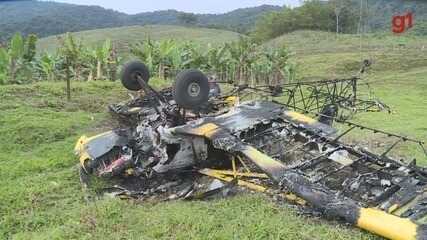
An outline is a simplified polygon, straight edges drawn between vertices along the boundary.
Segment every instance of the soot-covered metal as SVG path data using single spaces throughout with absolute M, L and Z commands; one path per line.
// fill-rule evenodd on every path
M 409 161 L 394 159 L 388 156 L 389 150 L 382 154 L 377 154 L 357 145 L 341 142 L 343 135 L 360 125 L 352 126 L 350 130 L 340 133 L 331 126 L 335 116 L 324 111 L 315 113 L 327 121 L 320 121 L 290 109 L 285 102 L 258 99 L 245 101 L 238 95 L 248 87 L 237 86 L 227 94 L 218 95 L 219 85 L 209 81 L 202 73 L 196 70 L 189 70 L 179 76 L 173 87 L 157 91 L 149 86 L 145 66 L 141 63 L 132 62 L 132 72 L 128 69 L 122 77 L 124 86 L 132 86 L 132 90 L 142 89 L 144 94 L 125 103 L 110 105 L 109 110 L 119 123 L 120 128 L 92 137 L 80 137 L 75 149 L 80 158 L 80 177 L 85 186 L 90 186 L 91 175 L 110 180 L 112 187 L 98 191 L 105 195 L 149 201 L 184 199 L 190 200 L 232 195 L 244 190 L 257 191 L 276 196 L 331 217 L 339 219 L 387 238 L 396 239 L 426 239 L 424 223 L 427 215 L 427 197 L 425 193 L 427 182 L 427 170 Z M 389 136 L 408 141 L 415 141 L 405 137 L 389 134 Z M 278 98 L 276 90 L 273 97 Z

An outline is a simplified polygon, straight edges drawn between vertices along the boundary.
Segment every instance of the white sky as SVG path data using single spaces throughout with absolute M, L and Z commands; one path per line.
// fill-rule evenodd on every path
M 139 1 L 137 0 L 54 0 L 57 2 L 61 2 L 85 5 L 97 5 L 105 8 L 112 9 L 130 14 L 152 11 L 174 9 L 181 11 L 199 13 L 223 13 L 240 8 L 258 6 L 262 4 L 295 6 L 299 5 L 301 0 L 223 0 L 156 0 L 152 1 L 144 0 Z

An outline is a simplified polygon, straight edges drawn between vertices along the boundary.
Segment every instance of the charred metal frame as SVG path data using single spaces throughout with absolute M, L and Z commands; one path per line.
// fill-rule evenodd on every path
M 168 180 L 165 184 L 161 182 L 137 191 L 119 188 L 118 196 L 142 197 L 172 185 L 177 187 L 175 194 L 170 195 L 167 199 L 199 199 L 221 191 L 222 187 L 213 190 L 209 190 L 201 195 L 193 195 L 194 183 L 179 182 L 162 178 L 174 172 L 195 174 L 189 167 L 203 168 L 216 153 L 220 152 L 222 161 L 207 164 L 214 167 L 218 163 L 227 163 L 231 160 L 232 170 L 197 169 L 199 173 L 228 182 L 223 188 L 239 185 L 261 192 L 268 192 L 267 187 L 238 179 L 244 176 L 264 179 L 268 178 L 268 184 L 274 184 L 285 198 L 306 203 L 328 216 L 335 217 L 379 235 L 393 239 L 425 239 L 427 235 L 427 226 L 414 221 L 427 215 L 427 197 L 422 194 L 427 184 L 427 169 L 416 166 L 415 162 L 406 164 L 387 156 L 392 149 L 402 142 L 418 143 L 425 150 L 421 141 L 371 128 L 347 121 L 341 116 L 326 114 L 324 110 L 330 105 L 349 110 L 353 113 L 360 111 L 380 111 L 388 107 L 376 101 L 357 99 L 359 77 L 333 80 L 287 84 L 280 86 L 267 86 L 251 87 L 247 85 L 236 86 L 224 99 L 217 98 L 220 105 L 226 103 L 225 98 L 242 93 L 246 90 L 263 94 L 267 99 L 272 97 L 279 101 L 252 101 L 234 106 L 232 111 L 203 115 L 194 111 L 194 121 L 185 118 L 186 114 L 176 105 L 167 101 L 167 97 L 151 88 L 141 77 L 136 77 L 146 95 L 151 96 L 146 107 L 153 107 L 156 113 L 145 115 L 137 121 L 137 125 L 129 128 L 126 137 L 132 138 L 129 144 L 123 147 L 115 141 L 115 132 L 110 132 L 114 138 L 110 141 L 105 134 L 91 138 L 82 137 L 76 145 L 76 150 L 80 155 L 82 171 L 81 179 L 86 170 L 87 161 L 96 163 L 89 169 L 102 173 L 109 173 L 113 176 L 129 173 L 121 171 L 116 174 L 115 170 L 122 166 L 131 167 L 126 163 L 132 163 L 131 172 L 139 179 L 150 180 L 152 174 L 165 174 L 159 179 Z M 383 134 L 398 139 L 381 154 L 377 154 L 363 148 L 338 141 L 355 129 L 361 129 Z M 102 147 L 109 146 L 108 151 L 116 147 L 121 147 L 121 156 L 99 170 L 96 165 L 98 158 L 88 150 L 93 150 L 94 140 L 108 140 L 106 144 L 98 144 Z M 298 112 L 327 118 L 346 124 L 350 127 L 339 135 L 335 136 L 336 130 L 321 121 L 309 117 Z M 404 209 L 403 214 L 392 214 L 396 209 L 411 202 L 410 208 Z M 236 158 L 249 173 L 237 173 Z M 368 195 L 358 193 L 372 186 L 379 186 L 368 191 Z M 253 174 L 249 171 L 253 167 L 262 172 Z M 291 155 L 298 152 L 298 159 L 294 162 Z M 178 124 L 178 120 L 183 118 L 184 122 Z M 132 148 L 136 148 L 135 155 Z
M 317 117 L 322 117 L 329 118 L 337 122 L 348 126 L 348 128 L 335 138 L 333 141 L 336 142 L 343 137 L 347 135 L 354 130 L 357 129 L 370 132 L 376 134 L 381 134 L 387 137 L 397 139 L 393 144 L 388 147 L 381 155 L 384 157 L 399 144 L 403 144 L 408 143 L 417 144 L 420 148 L 425 156 L 427 156 L 427 150 L 425 147 L 425 142 L 420 140 L 404 136 L 374 128 L 351 122 L 347 120 L 337 117 L 325 115 L 321 113 L 314 111 L 309 111 L 302 108 L 296 107 L 295 110 L 300 111 L 305 114 L 313 115 Z M 276 101 L 272 101 L 278 104 L 285 106 L 288 105 Z
M 342 113 L 337 116 L 341 119 L 348 119 L 358 112 L 377 112 L 386 110 L 390 113 L 390 108 L 386 105 L 376 100 L 368 99 L 361 99 L 358 97 L 359 89 L 361 85 L 359 77 L 354 77 L 350 78 L 316 81 L 305 81 L 285 84 L 278 86 L 259 86 L 253 87 L 247 86 L 241 87 L 237 91 L 249 90 L 277 98 L 282 104 L 291 109 L 307 112 L 314 112 L 319 113 L 323 111 L 325 107 L 333 105 L 338 107 L 342 110 L 344 109 L 348 111 L 346 114 Z M 368 87 L 369 87 L 369 83 L 364 83 Z
M 310 111 L 321 112 L 327 105 L 336 105 L 342 108 L 350 110 L 354 112 L 367 111 L 381 111 L 376 108 L 378 103 L 368 100 L 357 99 L 358 83 L 359 78 L 353 77 L 355 78 L 325 81 L 309 82 L 304 82 L 293 84 L 288 84 L 284 86 L 287 93 L 286 96 L 289 98 L 285 102 L 287 107 L 296 110 L 296 107 L 301 106 L 305 110 Z

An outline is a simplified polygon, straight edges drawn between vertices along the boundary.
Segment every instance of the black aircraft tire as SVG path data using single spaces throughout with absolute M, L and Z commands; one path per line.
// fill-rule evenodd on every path
M 197 110 L 208 101 L 210 88 L 209 87 L 208 79 L 201 71 L 197 70 L 186 70 L 178 74 L 175 83 L 173 87 L 173 96 L 176 103 L 181 107 L 187 109 Z
M 121 81 L 122 83 L 125 88 L 131 91 L 137 91 L 141 90 L 142 86 L 138 83 L 137 79 L 137 76 L 139 76 L 146 82 L 148 82 L 150 77 L 149 69 L 146 65 L 139 61 L 131 61 L 124 65 L 124 66 L 121 72 Z

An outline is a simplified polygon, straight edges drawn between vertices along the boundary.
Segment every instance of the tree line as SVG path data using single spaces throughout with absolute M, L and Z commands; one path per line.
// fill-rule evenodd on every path
M 208 45 L 203 45 L 189 41 L 185 42 L 173 40 L 154 41 L 150 39 L 144 40 L 130 46 L 129 50 L 133 57 L 141 60 L 148 66 L 153 76 L 162 79 L 172 79 L 180 71 L 184 69 L 199 69 L 219 81 L 226 81 L 235 83 L 260 84 L 278 84 L 284 81 L 291 81 L 295 76 L 294 65 L 289 61 L 290 55 L 286 47 L 274 48 L 263 47 L 248 37 L 242 37 L 237 41 L 216 46 Z M 69 33 L 59 37 L 60 46 L 52 53 L 47 52 L 36 54 L 36 46 L 37 38 L 34 34 L 25 38 L 18 32 L 7 44 L 0 47 L 0 84 L 23 84 L 38 81 L 66 81 L 68 88 L 72 81 L 118 80 L 118 73 L 125 58 L 118 55 L 110 40 L 106 40 L 102 45 L 95 47 L 89 47 L 84 45 L 81 40 L 75 38 Z
M 280 11 L 276 11 L 266 14 L 258 20 L 251 35 L 258 41 L 263 41 L 277 37 L 296 30 L 316 30 L 343 33 L 353 33 L 357 31 L 359 14 L 353 0 L 331 0 L 326 2 L 318 0 L 305 1 L 302 6 L 294 8 L 284 8 Z
M 246 33 L 252 28 L 258 16 L 270 11 L 280 9 L 280 6 L 270 6 L 266 5 L 262 6 L 244 9 L 238 9 L 228 13 L 220 14 L 199 14 L 185 13 L 174 10 L 170 10 L 149 12 L 131 15 L 111 10 L 96 6 L 89 6 L 68 4 L 50 1 L 0 1 L 0 41 L 8 41 L 13 35 L 17 31 L 26 36 L 33 33 L 43 37 L 71 32 L 104 28 L 118 27 L 140 25 L 151 25 L 155 24 L 170 25 L 191 25 L 203 27 L 210 27 Z
M 148 39 L 139 42 L 131 46 L 131 53 L 145 63 L 149 68 L 151 73 L 159 78 L 165 79 L 174 77 L 177 73 L 183 69 L 199 69 L 210 75 L 220 81 L 227 81 L 235 83 L 261 84 L 276 84 L 282 81 L 292 81 L 295 76 L 294 65 L 289 61 L 290 55 L 288 51 L 285 47 L 274 48 L 263 47 L 248 37 L 242 37 L 237 41 L 216 46 L 209 45 L 207 46 L 198 44 L 190 41 L 186 42 L 182 42 L 171 40 L 155 41 Z
M 63 36 L 59 37 L 60 47 L 53 53 L 44 52 L 40 54 L 36 54 L 36 46 L 37 38 L 34 34 L 24 38 L 21 34 L 16 33 L 9 42 L 0 46 L 0 84 L 20 84 L 43 80 L 54 81 L 67 80 L 71 79 L 76 80 L 92 80 L 117 79 L 117 70 L 120 59 L 110 40 L 106 40 L 102 46 L 94 47 L 87 47 L 79 40 L 74 39 L 70 33 Z
M 294 30 L 303 29 L 309 29 L 347 33 L 356 33 L 359 29 L 360 6 L 362 2 L 363 25 L 370 31 L 389 31 L 392 15 L 410 10 L 415 13 L 417 21 L 416 27 L 427 19 L 427 2 L 423 0 L 331 0 L 327 1 L 311 0 L 305 0 L 303 6 L 293 9 L 285 7 L 265 5 L 251 8 L 239 9 L 223 14 L 196 14 L 179 12 L 174 10 L 160 11 L 130 15 L 94 6 L 84 6 L 44 1 L 2 1 L 0 5 L 0 41 L 8 41 L 17 30 L 26 36 L 33 33 L 41 37 L 69 32 L 75 32 L 85 30 L 114 27 L 154 24 L 181 25 L 190 25 L 230 30 L 246 34 L 251 32 L 259 40 L 269 39 Z M 421 35 L 426 35 L 425 27 L 418 30 L 414 27 L 413 31 Z

